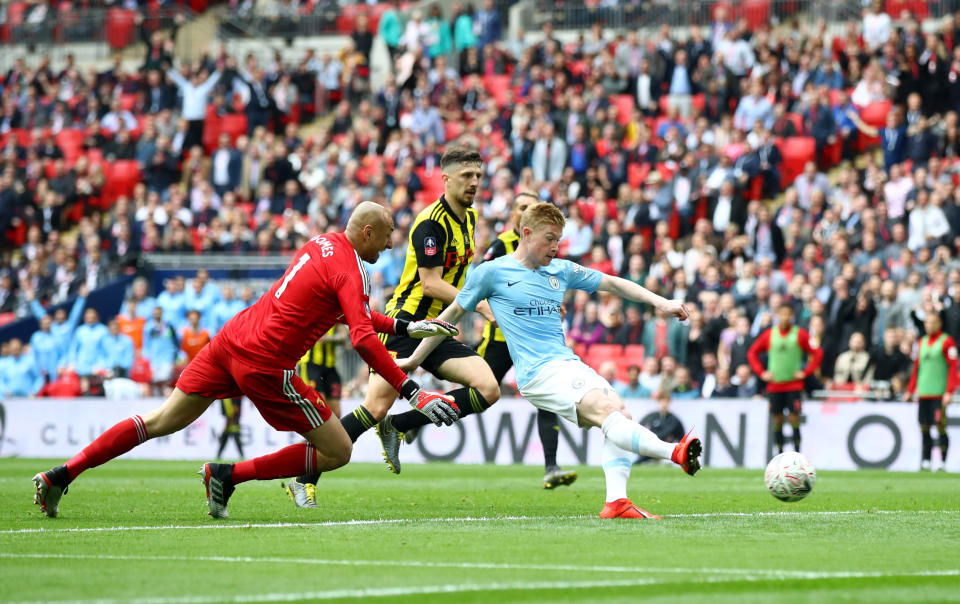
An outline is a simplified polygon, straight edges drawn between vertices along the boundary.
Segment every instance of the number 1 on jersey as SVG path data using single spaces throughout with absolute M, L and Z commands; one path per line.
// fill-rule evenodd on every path
M 305 264 L 310 258 L 309 254 L 305 253 L 300 258 L 298 261 L 286 276 L 274 296 L 279 299 L 292 279 L 296 274 Z

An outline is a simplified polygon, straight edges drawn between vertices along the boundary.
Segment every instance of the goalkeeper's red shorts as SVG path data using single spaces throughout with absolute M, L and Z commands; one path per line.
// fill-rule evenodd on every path
M 295 370 L 250 365 L 225 350 L 218 338 L 214 338 L 186 367 L 176 383 L 177 388 L 184 392 L 214 399 L 248 397 L 266 421 L 277 430 L 305 433 L 327 422 L 333 413 L 318 392 L 302 381 Z

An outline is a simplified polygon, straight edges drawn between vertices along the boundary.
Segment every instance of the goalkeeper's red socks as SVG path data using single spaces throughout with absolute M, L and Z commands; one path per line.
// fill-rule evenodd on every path
M 266 480 L 292 477 L 305 474 L 312 474 L 317 472 L 317 459 L 316 450 L 312 445 L 305 443 L 299 443 L 284 448 L 274 453 L 237 463 L 233 465 L 232 482 L 236 484 L 252 480 Z
M 86 470 L 103 464 L 129 451 L 149 438 L 143 420 L 138 414 L 116 424 L 101 435 L 65 464 L 69 474 L 69 480 L 73 481 L 79 474 Z

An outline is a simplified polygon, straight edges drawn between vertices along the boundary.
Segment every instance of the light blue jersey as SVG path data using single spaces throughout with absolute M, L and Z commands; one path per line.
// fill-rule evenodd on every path
M 579 359 L 566 345 L 562 325 L 561 306 L 566 289 L 581 289 L 593 294 L 600 285 L 602 273 L 565 260 L 555 259 L 547 266 L 534 270 L 525 267 L 510 254 L 484 263 L 471 272 L 455 301 L 464 309 L 472 311 L 481 300 L 487 300 L 503 334 L 516 369 L 518 387 L 522 387 L 535 377 L 543 365 L 550 361 Z

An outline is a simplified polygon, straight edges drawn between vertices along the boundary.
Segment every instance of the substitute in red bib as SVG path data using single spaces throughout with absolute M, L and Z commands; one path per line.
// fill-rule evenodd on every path
M 778 323 L 761 334 L 748 350 L 748 360 L 753 370 L 767 385 L 767 393 L 774 432 L 774 437 L 779 453 L 784 450 L 783 415 L 787 412 L 793 433 L 793 443 L 796 451 L 800 451 L 800 423 L 801 401 L 804 388 L 804 380 L 818 368 L 823 358 L 822 348 L 811 345 L 808 331 L 793 324 L 793 308 L 788 304 L 783 304 L 777 311 Z M 767 368 L 763 366 L 759 354 L 767 352 Z M 807 355 L 807 366 L 803 367 L 803 354 Z
M 920 339 L 911 378 L 906 392 L 907 400 L 918 400 L 918 420 L 921 430 L 922 444 L 921 470 L 930 470 L 933 442 L 930 432 L 931 425 L 936 425 L 939 433 L 939 445 L 942 464 L 945 467 L 949 441 L 946 428 L 946 406 L 950 403 L 957 384 L 957 374 L 958 352 L 954 340 L 948 335 L 942 332 L 942 318 L 938 313 L 930 312 L 924 319 L 925 336 Z
M 247 481 L 291 477 L 305 472 L 334 470 L 350 461 L 352 442 L 321 396 L 297 376 L 295 366 L 304 353 L 338 321 L 349 325 L 352 344 L 363 359 L 418 409 L 438 425 L 458 420 L 456 404 L 445 395 L 423 391 L 395 364 L 374 331 L 418 337 L 441 334 L 456 335 L 457 329 L 437 321 L 404 321 L 373 312 L 369 308 L 369 279 L 361 261 L 375 262 L 381 251 L 390 247 L 393 222 L 390 212 L 378 204 L 367 201 L 356 206 L 344 233 L 317 236 L 300 249 L 285 274 L 256 303 L 229 320 L 215 338 L 186 367 L 171 395 L 158 410 L 117 423 L 64 465 L 35 475 L 36 499 L 49 517 L 57 516 L 60 497 L 72 481 L 85 470 L 103 464 L 151 438 L 170 434 L 189 426 L 215 399 L 248 397 L 268 423 L 278 430 L 299 432 L 308 442 L 289 446 L 272 454 L 233 465 L 208 463 L 201 469 L 211 516 L 228 517 L 227 502 L 236 484 Z

